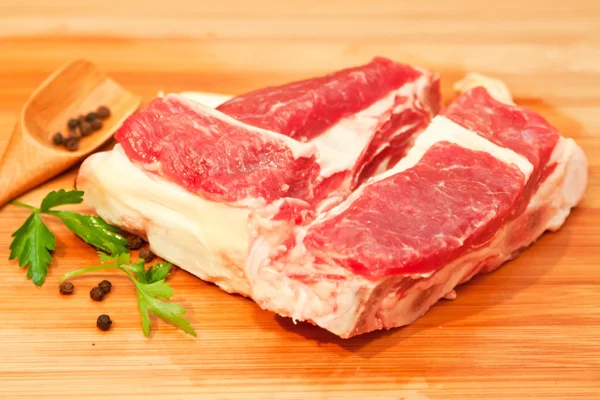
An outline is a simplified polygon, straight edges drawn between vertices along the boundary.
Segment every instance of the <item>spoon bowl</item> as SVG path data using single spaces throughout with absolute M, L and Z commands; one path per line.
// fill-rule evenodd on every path
M 66 170 L 109 140 L 124 120 L 138 108 L 141 102 L 141 98 L 124 89 L 89 61 L 78 60 L 64 66 L 46 79 L 27 101 L 23 107 L 17 123 L 0 162 L 0 207 L 17 196 Z M 101 105 L 110 108 L 110 116 L 104 120 L 102 128 L 80 139 L 78 151 L 70 151 L 53 143 L 52 136 L 59 131 L 68 136 L 67 121 L 95 110 Z

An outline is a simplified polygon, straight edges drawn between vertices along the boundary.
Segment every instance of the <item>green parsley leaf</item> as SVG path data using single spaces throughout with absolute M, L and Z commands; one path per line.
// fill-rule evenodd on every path
M 39 287 L 44 283 L 48 270 L 48 266 L 51 262 L 51 256 L 50 251 L 54 250 L 56 245 L 55 237 L 42 220 L 38 212 L 33 212 L 23 225 L 15 232 L 12 234 L 13 240 L 10 246 L 10 253 L 9 260 L 17 258 L 20 267 L 28 266 L 27 277 L 33 280 L 34 284 Z
M 42 201 L 40 208 L 41 212 L 48 212 L 51 208 L 63 205 L 72 204 L 80 204 L 83 200 L 83 191 L 72 190 L 67 192 L 63 188 L 58 191 L 53 191 L 48 194 Z
M 92 245 L 111 254 L 116 255 L 127 252 L 127 240 L 119 234 L 120 229 L 107 223 L 101 217 L 82 214 L 66 211 L 49 211 L 50 214 L 59 217 L 66 226 L 70 230 L 82 239 L 87 243 Z
M 127 266 L 122 266 L 124 267 L 135 274 L 138 281 L 142 283 L 149 283 L 146 279 L 146 273 L 145 269 L 144 262 L 143 260 L 139 260 L 139 261 L 131 265 Z
M 172 264 L 164 262 L 162 263 L 158 263 L 148 269 L 145 274 L 147 283 L 151 283 L 166 279 L 169 275 L 172 265 Z
M 149 335 L 151 325 L 151 321 L 150 319 L 148 305 L 140 295 L 139 287 L 136 291 L 137 303 L 141 318 L 142 330 L 143 333 L 147 338 Z
M 52 261 L 49 251 L 55 248 L 55 238 L 40 218 L 41 213 L 59 217 L 67 228 L 88 243 L 102 250 L 114 255 L 120 255 L 127 252 L 127 240 L 119 234 L 120 229 L 107 223 L 99 217 L 66 211 L 56 211 L 51 208 L 63 205 L 81 203 L 84 192 L 75 190 L 68 191 L 62 190 L 50 192 L 43 200 L 39 209 L 15 200 L 12 204 L 33 211 L 23 226 L 12 235 L 14 239 L 10 247 L 11 251 L 10 260 L 18 258 L 20 267 L 29 265 L 28 277 L 33 278 L 34 283 L 39 286 L 43 283 L 48 271 L 48 264 Z
M 164 279 L 153 283 L 146 284 L 134 281 L 137 288 L 138 306 L 142 320 L 142 330 L 145 336 L 149 336 L 151 323 L 148 312 L 152 313 L 167 322 L 193 336 L 197 335 L 191 326 L 189 321 L 181 316 L 187 312 L 181 305 L 160 300 L 159 298 L 168 299 L 172 297 L 173 291 L 169 284 L 164 282 Z

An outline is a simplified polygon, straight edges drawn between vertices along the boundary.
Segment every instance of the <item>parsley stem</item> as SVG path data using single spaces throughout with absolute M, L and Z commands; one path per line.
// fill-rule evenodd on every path
M 127 266 L 121 265 L 123 266 L 119 266 L 119 270 L 120 269 L 127 274 L 132 281 L 138 286 L 137 283 L 137 279 L 135 279 L 131 273 L 125 268 Z
M 111 264 L 109 265 L 101 265 L 87 268 L 81 269 L 67 273 L 59 280 L 59 284 L 63 282 L 67 279 L 83 274 L 87 273 L 101 270 L 119 268 L 120 266 L 116 264 Z
M 11 203 L 11 204 L 29 209 L 33 211 L 39 211 L 38 208 L 31 206 L 27 204 L 23 203 L 19 201 L 13 200 Z
M 46 211 L 41 211 L 42 213 L 50 215 L 57 217 L 61 217 L 60 216 L 61 211 L 51 210 L 44 210 Z

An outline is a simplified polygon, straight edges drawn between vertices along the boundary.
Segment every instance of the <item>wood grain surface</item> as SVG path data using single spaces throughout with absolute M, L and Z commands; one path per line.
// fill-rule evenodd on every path
M 0 399 L 197 399 L 201 398 L 372 399 L 600 399 L 600 1 L 518 1 L 488 2 L 461 0 L 451 2 L 371 0 L 302 1 L 224 0 L 214 2 L 185 0 L 84 2 L 71 0 L 45 1 L 3 0 L 0 4 L 0 151 L 4 149 L 20 108 L 34 88 L 55 69 L 74 58 L 88 58 L 130 90 L 149 99 L 159 91 L 194 90 L 235 93 L 358 64 L 378 54 L 440 71 L 446 96 L 451 97 L 450 85 L 467 71 L 481 72 L 505 79 L 519 103 L 534 108 L 584 148 L 590 160 L 590 184 L 584 201 L 558 233 L 545 235 L 517 259 L 490 275 L 479 277 L 459 288 L 456 301 L 442 301 L 410 327 L 342 340 L 308 324 L 296 324 L 259 309 L 253 302 L 228 294 L 179 270 L 170 278 L 178 300 L 184 304 L 199 336 L 195 339 L 156 319 L 149 340 L 142 335 L 132 285 L 126 278 L 109 273 L 77 279 L 75 296 L 60 297 L 56 282 L 64 272 L 97 263 L 95 253 L 52 219 L 46 220 L 57 237 L 57 248 L 46 284 L 37 290 L 15 263 L 7 261 L 11 233 L 27 218 L 26 211 L 9 205 L 0 211 Z M 35 205 L 52 188 L 72 188 L 76 170 L 72 171 L 22 197 Z M 87 292 L 105 276 L 112 280 L 115 289 L 102 304 L 91 301 Z M 94 323 L 100 313 L 109 313 L 114 321 L 111 332 L 99 332 Z

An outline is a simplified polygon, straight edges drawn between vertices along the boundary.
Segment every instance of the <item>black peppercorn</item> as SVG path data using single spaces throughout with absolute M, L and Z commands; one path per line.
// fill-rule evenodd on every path
M 143 258 L 145 262 L 149 262 L 153 261 L 156 257 L 156 255 L 150 250 L 149 246 L 146 246 L 142 248 L 139 253 L 140 258 Z
M 90 135 L 92 132 L 92 127 L 90 123 L 86 122 L 82 122 L 79 129 L 80 129 L 81 135 L 85 137 L 86 136 Z
M 59 288 L 59 292 L 64 295 L 69 295 L 73 293 L 74 291 L 74 287 L 73 283 L 69 282 L 64 282 L 60 284 Z
M 75 151 L 78 150 L 79 143 L 79 139 L 76 137 L 68 137 L 64 142 L 64 144 L 67 150 L 71 151 Z
M 105 119 L 109 117 L 110 115 L 110 109 L 105 106 L 101 106 L 97 109 L 96 113 L 99 119 Z
M 98 287 L 103 290 L 105 294 L 108 294 L 111 290 L 112 286 L 111 282 L 107 280 L 104 280 L 99 283 Z
M 99 119 L 95 119 L 97 120 L 93 120 L 90 124 L 93 131 L 96 131 L 101 129 L 103 124 L 102 123 Z
M 80 121 L 78 119 L 72 118 L 68 120 L 68 129 L 70 130 L 74 130 L 80 125 Z
M 103 314 L 98 317 L 97 322 L 97 327 L 102 330 L 105 331 L 109 330 L 112 324 L 112 321 L 108 315 L 104 314 Z
M 95 301 L 102 301 L 104 297 L 106 294 L 106 292 L 99 287 L 95 286 L 97 287 L 92 288 L 90 292 L 90 297 Z
M 98 118 L 98 117 L 97 113 L 93 112 L 89 112 L 85 117 L 85 121 L 90 122 L 91 122 Z
M 128 234 L 127 233 L 126 238 L 128 242 L 128 248 L 134 250 L 140 249 L 143 245 L 144 244 L 144 240 L 139 236 L 134 234 Z
M 62 132 L 58 132 L 54 134 L 52 138 L 54 144 L 57 145 L 61 145 L 63 142 L 63 137 L 61 133 Z

